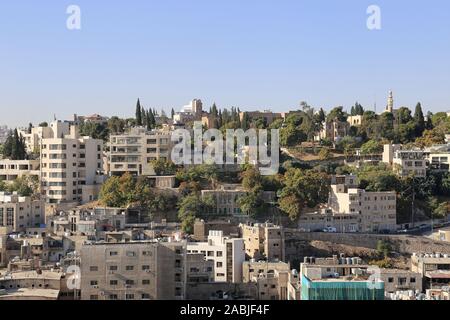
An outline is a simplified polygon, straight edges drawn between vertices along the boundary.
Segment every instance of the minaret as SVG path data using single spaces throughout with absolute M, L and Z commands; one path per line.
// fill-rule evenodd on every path
M 390 91 L 389 92 L 388 104 L 385 111 L 386 112 L 388 112 L 393 113 L 394 109 L 394 99 L 392 90 Z

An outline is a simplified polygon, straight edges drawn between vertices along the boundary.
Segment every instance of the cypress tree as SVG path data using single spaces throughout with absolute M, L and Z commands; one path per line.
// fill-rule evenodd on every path
M 425 122 L 424 115 L 422 109 L 420 101 L 416 106 L 415 111 L 414 117 L 414 121 L 416 126 L 416 135 L 420 137 L 425 129 Z
M 136 108 L 136 125 L 138 126 L 142 126 L 142 109 L 141 107 L 140 100 L 138 97 Z

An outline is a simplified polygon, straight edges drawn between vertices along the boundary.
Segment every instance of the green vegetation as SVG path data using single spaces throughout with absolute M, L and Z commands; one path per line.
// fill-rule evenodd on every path
M 166 211 L 173 210 L 175 201 L 174 197 L 165 193 L 158 192 L 150 186 L 149 181 L 144 177 L 140 177 L 136 178 L 127 173 L 120 177 L 114 176 L 109 178 L 102 186 L 100 193 L 99 200 L 101 204 L 110 207 L 117 207 L 122 208 L 132 206 L 137 206 L 146 208 L 151 213 L 163 212 Z
M 31 196 L 37 193 L 39 189 L 39 182 L 37 176 L 23 176 L 18 178 L 11 183 L 7 185 L 4 181 L 0 181 L 0 191 L 8 192 L 10 193 L 17 192 L 21 196 Z
M 17 129 L 13 130 L 15 131 L 10 131 L 2 149 L 2 153 L 3 157 L 8 159 L 15 160 L 25 160 L 27 157 L 26 147 L 24 138 L 20 135 L 18 133 Z

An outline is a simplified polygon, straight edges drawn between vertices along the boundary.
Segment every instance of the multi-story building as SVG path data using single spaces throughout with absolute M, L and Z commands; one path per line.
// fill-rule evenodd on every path
M 285 259 L 284 244 L 284 235 L 283 228 L 269 223 L 265 223 L 263 224 L 257 224 L 249 225 L 241 224 L 240 227 L 242 237 L 244 241 L 246 255 L 252 259 L 260 260 L 261 259 L 265 259 L 268 261 L 282 261 Z
M 359 213 L 344 213 L 342 214 L 333 212 L 333 210 L 329 208 L 321 208 L 321 211 L 307 212 L 303 213 L 299 218 L 299 229 L 310 232 L 320 231 L 321 232 L 326 229 L 335 228 L 336 232 L 341 233 L 355 233 L 360 232 L 361 224 L 361 219 Z
M 333 213 L 344 214 L 359 214 L 360 218 L 360 232 L 366 232 L 394 231 L 397 229 L 396 212 L 396 192 L 368 192 L 362 189 L 357 188 L 356 176 L 349 175 L 345 176 L 332 176 L 331 190 L 328 204 Z
M 423 280 L 423 285 L 425 289 L 435 288 L 433 289 L 449 286 L 450 284 L 450 255 L 448 254 L 435 253 L 429 254 L 418 254 L 414 253 L 411 258 L 411 271 L 418 273 L 422 276 Z
M 185 298 L 186 278 L 186 243 L 182 241 L 174 241 L 172 242 L 136 242 L 108 244 L 104 243 L 87 244 L 82 247 L 80 255 L 81 265 L 81 300 L 181 300 Z
M 188 254 L 196 254 L 200 253 L 204 255 L 206 260 L 214 261 L 214 267 L 215 273 L 214 278 L 215 282 L 227 282 L 238 283 L 242 281 L 242 264 L 245 260 L 244 240 L 240 239 L 224 237 L 222 231 L 209 231 L 208 242 L 191 242 L 187 244 L 187 250 Z
M 349 127 L 350 129 L 350 124 L 346 121 L 340 121 L 336 119 L 335 120 L 323 122 L 322 129 L 315 137 L 316 141 L 324 140 L 328 140 L 332 142 L 337 142 L 344 137 L 348 135 Z
M 384 300 L 385 292 L 384 282 L 380 279 L 376 277 L 370 278 L 374 271 L 370 270 L 369 266 L 363 263 L 361 259 L 356 257 L 350 258 L 333 256 L 332 258 L 322 258 L 306 257 L 300 267 L 301 289 L 301 300 Z
M 412 176 L 418 178 L 422 178 L 426 177 L 427 166 L 427 162 L 424 150 L 402 150 L 402 145 L 393 145 L 389 144 L 384 146 L 383 158 L 383 162 L 391 165 L 396 173 L 401 177 L 405 177 Z
M 244 116 L 246 116 L 252 121 L 258 119 L 262 119 L 267 126 L 268 126 L 278 119 L 282 119 L 284 114 L 280 113 L 275 113 L 269 110 L 265 110 L 263 111 L 253 111 L 241 112 L 239 115 L 241 123 L 244 119 Z
M 362 115 L 358 115 L 354 116 L 350 116 L 347 118 L 347 122 L 348 122 L 350 126 L 359 127 L 362 125 L 363 117 Z
M 200 121 L 202 121 L 203 109 L 203 105 L 201 100 L 199 99 L 193 99 L 189 104 L 184 106 L 181 111 L 175 114 L 173 119 L 174 123 L 183 124 L 187 122 Z
M 210 260 L 206 260 L 204 254 L 200 253 L 196 254 L 188 254 L 186 257 L 187 261 L 186 266 L 186 270 L 187 276 L 186 281 L 191 284 L 196 283 L 210 283 L 214 282 L 214 261 Z
M 24 232 L 28 228 L 40 227 L 45 222 L 45 214 L 44 201 L 34 199 L 31 197 L 20 197 L 17 193 L 11 194 L 0 192 L 0 227 L 6 227 L 11 232 Z
M 385 294 L 394 293 L 400 291 L 404 291 L 411 290 L 415 292 L 422 292 L 423 288 L 422 277 L 420 273 L 407 270 L 395 269 L 381 269 L 380 274 L 380 278 L 385 284 Z
M 117 135 L 111 135 L 110 139 L 109 164 L 109 175 L 121 175 L 125 173 L 129 173 L 136 176 L 143 175 L 155 175 L 151 162 L 154 160 L 170 160 L 172 147 L 171 134 L 171 130 L 157 130 L 149 131 L 144 128 L 132 128 L 128 133 Z
M 238 203 L 239 198 L 244 197 L 247 193 L 241 185 L 230 184 L 226 185 L 223 185 L 219 188 L 214 190 L 201 190 L 202 198 L 212 197 L 216 205 L 210 209 L 212 210 L 207 215 L 228 216 L 239 216 L 243 215 L 243 214 Z M 270 203 L 275 201 L 276 196 L 275 192 L 267 191 L 263 191 L 262 198 L 265 203 Z
M 39 180 L 40 174 L 40 160 L 16 160 L 2 159 L 0 162 L 0 181 L 11 182 L 22 176 L 30 176 L 35 177 Z
M 291 271 L 289 263 L 279 262 L 263 262 L 247 261 L 243 263 L 243 282 L 248 283 L 252 282 L 257 283 L 259 300 L 287 300 L 287 296 L 289 277 Z
M 69 126 L 70 130 L 67 135 L 67 124 L 60 122 L 53 122 L 50 126 L 52 133 L 51 137 L 43 138 L 41 144 L 41 193 L 46 196 L 48 203 L 57 203 L 72 202 L 85 203 L 96 199 L 98 195 L 104 177 L 103 172 L 103 141 L 98 139 L 94 139 L 87 137 L 80 137 L 77 126 Z
M 449 172 L 450 170 L 450 143 L 445 145 L 436 145 L 429 148 L 425 149 L 425 157 L 427 161 L 428 168 L 432 171 Z
M 53 128 L 58 127 L 59 133 L 66 135 L 70 133 L 70 123 L 68 122 L 54 121 L 50 126 L 46 126 L 32 127 L 31 130 L 29 128 L 23 129 L 18 130 L 19 135 L 21 135 L 25 142 L 26 149 L 28 153 L 35 153 L 39 154 L 42 141 L 42 139 L 49 138 L 53 138 L 54 134 Z

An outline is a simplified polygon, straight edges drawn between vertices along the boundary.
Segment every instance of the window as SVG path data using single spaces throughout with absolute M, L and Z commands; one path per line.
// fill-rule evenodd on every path
M 214 255 L 214 251 L 208 251 L 207 256 L 209 257 L 213 257 Z
M 410 277 L 410 283 L 416 283 L 416 279 L 412 277 L 411 279 Z
M 116 280 L 110 280 L 110 285 L 113 286 L 117 286 L 118 285 L 118 281 Z
M 150 251 L 144 251 L 142 252 L 143 256 L 152 256 L 152 252 Z
M 223 267 L 223 263 L 221 262 L 217 262 L 216 265 L 217 268 L 222 268 Z
M 111 251 L 110 254 L 110 256 L 117 256 L 118 254 L 118 252 L 116 251 Z
M 142 280 L 142 285 L 150 285 L 150 280 L 146 279 L 148 280 Z
M 132 251 L 127 251 L 126 254 L 127 257 L 136 257 L 136 252 Z
M 217 257 L 222 257 L 223 256 L 223 252 L 221 251 L 217 251 L 216 254 Z
M 118 270 L 118 266 L 113 265 L 109 267 L 109 270 L 112 271 L 117 271 Z
M 126 280 L 126 285 L 130 285 L 130 286 L 135 284 L 134 280 Z
M 92 280 L 91 282 L 90 280 L 90 285 L 93 286 L 97 286 L 98 285 L 98 281 L 94 280 Z
M 143 265 L 142 268 L 143 271 L 150 270 L 150 266 L 148 265 Z
M 126 294 L 126 300 L 134 300 L 134 296 L 135 298 L 134 294 Z
M 134 266 L 126 266 L 126 271 L 133 271 L 134 270 Z
M 143 294 L 141 295 L 143 296 L 141 296 L 143 300 L 150 300 L 150 295 L 145 293 Z
M 109 300 L 118 300 L 118 295 L 116 294 L 113 294 L 109 295 Z
M 99 300 L 99 296 L 97 295 L 91 295 L 90 298 L 90 300 Z
M 97 272 L 98 270 L 98 266 L 91 266 L 90 269 L 91 272 Z

